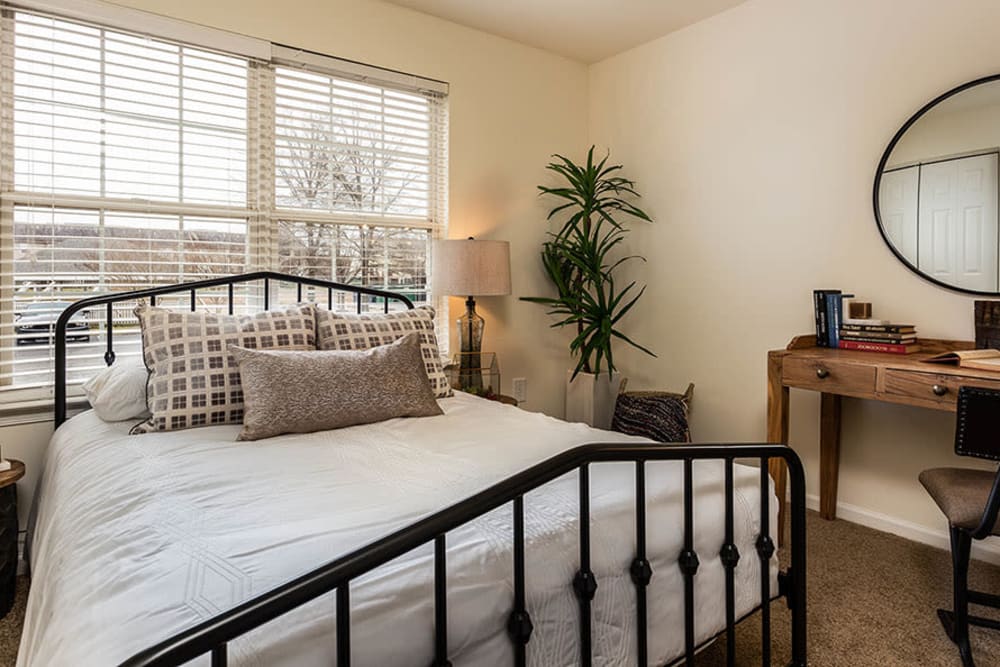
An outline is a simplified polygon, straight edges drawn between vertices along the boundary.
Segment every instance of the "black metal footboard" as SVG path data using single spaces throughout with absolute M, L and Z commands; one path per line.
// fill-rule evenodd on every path
M 653 576 L 646 544 L 645 465 L 647 461 L 678 461 L 683 463 L 684 541 L 676 560 L 684 578 L 685 653 L 678 660 L 693 666 L 696 650 L 694 589 L 700 558 L 694 549 L 694 518 L 693 461 L 718 460 L 725 464 L 725 539 L 719 554 L 725 570 L 726 638 L 727 665 L 733 665 L 738 650 L 734 630 L 736 623 L 734 571 L 741 557 L 756 557 L 760 562 L 761 634 L 763 665 L 771 665 L 771 631 L 770 602 L 777 594 L 786 597 L 791 613 L 791 666 L 804 667 L 807 662 L 806 625 L 806 542 L 804 473 L 800 458 L 786 446 L 769 444 L 680 446 L 615 444 L 590 444 L 571 449 L 504 480 L 467 499 L 243 603 L 131 657 L 123 666 L 175 666 L 209 653 L 214 667 L 227 665 L 227 643 L 321 595 L 336 591 L 336 650 L 338 667 L 347 667 L 351 661 L 350 583 L 360 576 L 424 544 L 434 542 L 435 667 L 450 665 L 448 653 L 447 573 L 445 558 L 448 532 L 509 502 L 513 508 L 513 556 L 514 592 L 506 629 L 514 648 L 515 666 L 527 665 L 527 647 L 534 630 L 526 600 L 524 532 L 524 494 L 573 470 L 579 471 L 580 516 L 579 569 L 571 584 L 579 602 L 579 634 L 582 665 L 591 666 L 591 602 L 600 592 L 600 585 L 590 567 L 590 465 L 605 462 L 632 462 L 635 466 L 636 514 L 636 554 L 628 571 L 636 588 L 637 650 L 640 665 L 648 665 L 646 588 Z M 782 459 L 788 466 L 791 485 L 790 567 L 779 575 L 779 591 L 771 591 L 770 562 L 775 550 L 769 527 L 771 497 L 768 470 L 769 459 Z M 755 459 L 760 465 L 760 526 L 755 555 L 740 554 L 734 540 L 734 460 Z

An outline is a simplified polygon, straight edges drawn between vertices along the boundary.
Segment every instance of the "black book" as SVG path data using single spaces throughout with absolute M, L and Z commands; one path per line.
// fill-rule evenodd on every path
M 908 324 L 889 324 L 869 325 L 849 324 L 845 323 L 840 326 L 845 331 L 870 332 L 894 334 L 903 335 L 911 333 L 915 333 L 915 326 Z
M 816 334 L 816 346 L 821 347 L 829 347 L 829 316 L 826 296 L 829 294 L 840 294 L 841 290 L 814 290 L 814 311 Z

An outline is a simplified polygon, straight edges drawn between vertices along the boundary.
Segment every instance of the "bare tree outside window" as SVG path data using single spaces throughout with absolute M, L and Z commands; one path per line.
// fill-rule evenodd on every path
M 429 215 L 430 150 L 429 131 L 426 126 L 427 102 L 414 95 L 406 96 L 379 88 L 301 72 L 279 72 L 276 159 L 276 192 L 278 209 L 322 211 L 337 219 L 328 221 L 296 220 L 293 213 L 278 223 L 280 271 L 340 282 L 401 291 L 420 301 L 426 300 L 427 262 L 431 233 L 425 228 L 380 224 L 381 220 L 426 220 Z M 282 91 L 289 101 L 283 105 Z

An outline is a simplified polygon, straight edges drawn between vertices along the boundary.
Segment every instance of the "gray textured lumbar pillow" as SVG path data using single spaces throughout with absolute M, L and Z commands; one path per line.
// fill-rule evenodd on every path
M 260 351 L 230 345 L 229 351 L 239 366 L 245 404 L 244 425 L 238 440 L 256 440 L 286 433 L 304 433 L 382 421 L 392 418 L 432 416 L 443 414 L 435 398 L 425 371 L 419 334 L 411 333 L 390 344 L 358 351 Z

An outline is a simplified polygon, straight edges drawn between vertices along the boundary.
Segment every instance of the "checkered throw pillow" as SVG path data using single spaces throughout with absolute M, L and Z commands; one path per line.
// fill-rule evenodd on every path
M 303 304 L 283 310 L 258 313 L 251 316 L 236 316 L 204 312 L 174 311 L 142 304 L 135 311 L 141 326 L 144 360 L 150 374 L 147 386 L 147 400 L 151 417 L 133 427 L 131 433 L 177 430 L 201 426 L 243 422 L 244 400 L 238 365 L 228 351 L 229 344 L 252 349 L 315 350 L 315 308 L 310 304 Z
M 441 361 L 435 330 L 434 308 L 423 306 L 399 312 L 355 314 L 334 312 L 320 308 L 316 309 L 318 344 L 319 350 L 363 350 L 392 343 L 411 332 L 420 332 L 421 353 L 429 380 L 436 398 L 453 396 L 452 390 Z

